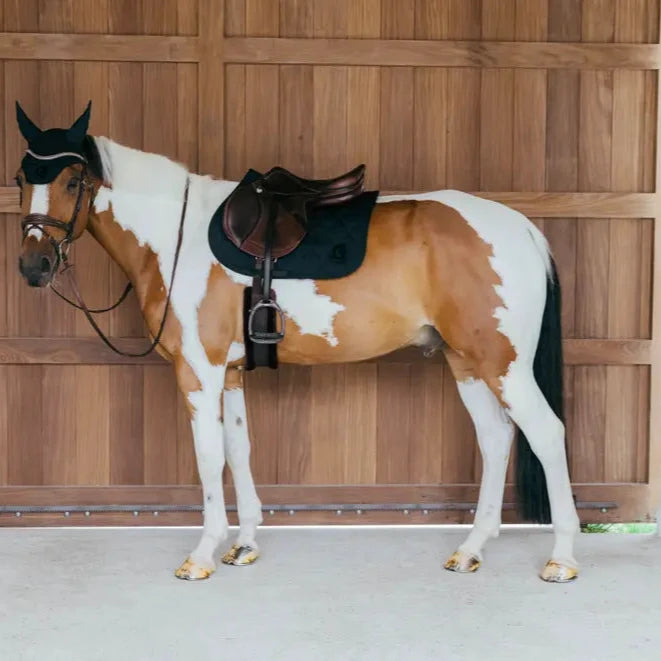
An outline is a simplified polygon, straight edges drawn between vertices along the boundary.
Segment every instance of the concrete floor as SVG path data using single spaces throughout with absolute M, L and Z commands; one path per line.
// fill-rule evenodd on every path
M 452 552 L 466 532 L 435 528 L 365 529 L 268 529 L 261 530 L 262 559 L 250 568 L 221 567 L 208 582 L 189 583 L 176 580 L 171 573 L 197 541 L 198 529 L 0 529 L 0 657 L 1 661 L 212 660 L 251 661 L 420 660 L 551 661 L 661 658 L 661 538 L 644 535 L 582 534 L 576 547 L 583 573 L 576 583 L 550 586 L 535 577 L 552 545 L 548 530 L 529 532 L 506 530 L 489 545 L 482 569 L 476 575 L 458 575 L 441 570 L 441 561 Z

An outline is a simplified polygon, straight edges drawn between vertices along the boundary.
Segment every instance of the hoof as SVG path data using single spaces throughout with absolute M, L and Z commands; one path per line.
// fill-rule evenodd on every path
M 209 578 L 214 572 L 216 568 L 210 567 L 204 567 L 197 564 L 189 557 L 175 572 L 175 576 L 180 579 L 189 581 L 202 580 Z
M 248 565 L 253 563 L 259 558 L 259 553 L 257 549 L 251 546 L 245 545 L 240 546 L 235 544 L 230 549 L 222 558 L 222 562 L 227 565 L 242 566 Z
M 551 560 L 546 565 L 539 576 L 546 582 L 559 583 L 564 583 L 572 581 L 576 579 L 578 575 L 578 571 L 576 568 Z
M 481 560 L 476 556 L 458 550 L 446 561 L 444 568 L 447 570 L 459 573 L 469 573 L 474 572 L 481 566 Z

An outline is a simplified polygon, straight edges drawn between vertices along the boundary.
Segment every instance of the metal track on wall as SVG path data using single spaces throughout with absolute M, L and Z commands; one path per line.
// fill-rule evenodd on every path
M 360 514 L 364 512 L 401 511 L 404 515 L 414 512 L 430 513 L 440 511 L 468 511 L 474 514 L 477 503 L 467 503 L 429 503 L 425 504 L 413 503 L 317 504 L 292 504 L 262 505 L 262 512 L 272 515 L 278 512 L 286 512 L 293 516 L 298 512 L 334 512 L 339 515 L 346 512 Z M 132 513 L 136 517 L 139 513 L 150 512 L 156 517 L 159 513 L 182 512 L 203 512 L 203 505 L 151 505 L 50 505 L 38 506 L 32 505 L 20 506 L 16 505 L 0 506 L 0 513 L 8 513 L 19 517 L 23 514 L 61 514 L 68 516 L 73 513 L 84 513 L 87 517 L 94 513 Z M 578 510 L 599 510 L 604 513 L 619 506 L 616 502 L 578 502 L 575 503 Z M 502 510 L 512 510 L 516 508 L 515 503 L 505 503 Z M 228 505 L 225 509 L 229 512 L 237 512 L 237 505 Z

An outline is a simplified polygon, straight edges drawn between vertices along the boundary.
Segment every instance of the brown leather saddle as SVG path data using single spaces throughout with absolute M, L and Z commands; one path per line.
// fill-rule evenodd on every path
M 284 314 L 276 301 L 271 286 L 273 265 L 277 259 L 293 252 L 301 243 L 308 233 L 309 225 L 308 211 L 316 207 L 338 205 L 348 202 L 362 193 L 364 188 L 365 165 L 361 164 L 345 174 L 329 179 L 320 180 L 304 179 L 281 167 L 275 167 L 253 182 L 239 185 L 228 198 L 223 212 L 223 229 L 226 235 L 239 249 L 255 258 L 258 274 L 253 283 L 247 333 L 251 341 L 260 344 L 275 344 L 283 339 L 285 324 Z M 278 314 L 279 328 L 268 322 L 268 312 Z

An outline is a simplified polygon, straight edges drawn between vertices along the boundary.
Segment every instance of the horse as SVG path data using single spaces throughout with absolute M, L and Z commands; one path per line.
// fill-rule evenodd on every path
M 560 326 L 560 287 L 551 250 L 543 234 L 526 216 L 504 205 L 452 189 L 421 193 L 378 196 L 371 213 L 364 261 L 353 274 L 333 280 L 279 279 L 272 285 L 285 316 L 285 336 L 278 348 L 280 362 L 301 365 L 344 363 L 373 359 L 409 345 L 443 352 L 456 382 L 461 399 L 473 421 L 484 464 L 478 501 L 471 532 L 443 566 L 454 572 L 473 572 L 481 566 L 484 543 L 499 534 L 507 464 L 515 435 L 517 456 L 516 482 L 523 519 L 554 524 L 554 547 L 539 576 L 547 582 L 567 582 L 579 575 L 572 544 L 580 526 L 570 485 L 562 408 L 562 340 Z M 190 417 L 203 496 L 204 521 L 200 541 L 174 573 L 181 580 L 207 579 L 216 570 L 215 553 L 229 533 L 221 477 L 226 460 L 232 470 L 240 528 L 236 540 L 221 560 L 228 565 L 247 565 L 260 556 L 255 532 L 262 521 L 262 509 L 250 469 L 250 446 L 243 386 L 245 352 L 243 298 L 251 279 L 231 270 L 214 258 L 206 236 L 210 218 L 238 183 L 194 172 L 162 155 L 137 150 L 102 136 L 87 135 L 91 105 L 70 127 L 41 131 L 16 103 L 17 121 L 28 146 L 15 179 L 20 188 L 23 232 L 18 268 L 29 286 L 50 287 L 72 244 L 87 230 L 122 269 L 134 288 L 155 351 L 171 362 Z

